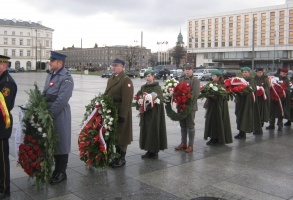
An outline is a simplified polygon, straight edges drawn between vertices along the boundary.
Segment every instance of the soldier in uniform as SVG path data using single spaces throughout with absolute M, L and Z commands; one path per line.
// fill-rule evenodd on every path
M 107 84 L 106 89 L 104 94 L 112 98 L 116 107 L 118 111 L 118 120 L 116 132 L 117 140 L 116 153 L 120 154 L 120 157 L 112 160 L 110 163 L 110 167 L 115 168 L 123 167 L 126 163 L 125 157 L 128 145 L 133 141 L 132 122 L 132 103 L 134 90 L 132 80 L 124 73 L 124 68 L 125 62 L 119 59 L 115 59 L 112 64 L 113 75 L 109 78 Z
M 50 68 L 51 72 L 47 76 L 44 87 L 43 94 L 46 98 L 48 108 L 51 112 L 53 116 L 54 124 L 58 137 L 55 149 L 54 156 L 55 166 L 50 182 L 51 185 L 57 184 L 67 179 L 66 171 L 68 160 L 68 156 L 70 151 L 71 145 L 71 111 L 70 106 L 68 102 L 72 95 L 74 84 L 73 79 L 69 72 L 65 69 L 64 65 L 66 56 L 57 52 L 51 51 L 50 62 Z
M 257 96 L 258 106 L 259 111 L 261 120 L 261 124 L 263 128 L 264 122 L 269 122 L 270 110 L 270 84 L 268 78 L 264 73 L 263 68 L 258 68 L 254 71 L 256 71 L 256 75 L 254 79 L 256 84 L 256 86 L 260 86 L 263 87 L 265 95 Z M 256 133 L 258 132 L 253 132 Z
M 193 152 L 193 148 L 195 132 L 195 121 L 194 123 L 195 117 L 195 113 L 198 109 L 197 100 L 200 93 L 200 82 L 197 78 L 193 76 L 193 72 L 192 67 L 186 65 L 185 70 L 185 76 L 179 80 L 181 81 L 179 82 L 185 82 L 189 85 L 191 92 L 193 96 L 192 108 L 190 112 L 185 119 L 181 120 L 180 119 L 181 137 L 181 144 L 176 147 L 175 150 L 185 150 L 186 153 Z M 187 146 L 187 134 L 189 139 Z
M 10 172 L 9 149 L 9 141 L 8 141 L 11 136 L 12 130 L 13 120 L 12 116 L 10 112 L 13 109 L 16 95 L 17 93 L 17 86 L 14 80 L 8 72 L 9 62 L 10 58 L 6 56 L 0 55 L 0 106 L 1 110 L 0 119 L 0 199 L 4 199 L 6 196 L 10 196 Z
M 291 100 L 290 115 L 290 120 L 289 118 L 285 124 L 284 122 L 284 126 L 291 126 L 291 124 L 293 120 L 293 74 L 290 79 L 290 92 L 291 90 L 290 95 Z

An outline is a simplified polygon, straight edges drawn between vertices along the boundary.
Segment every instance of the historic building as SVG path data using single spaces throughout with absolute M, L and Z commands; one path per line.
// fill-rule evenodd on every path
M 195 67 L 202 66 L 231 67 L 252 66 L 254 62 L 254 67 L 263 67 L 269 69 L 275 69 L 283 66 L 287 66 L 292 69 L 293 65 L 293 0 L 287 0 L 286 4 L 274 6 L 263 7 L 251 9 L 228 12 L 217 14 L 211 14 L 194 18 L 188 20 L 188 41 L 187 45 L 188 57 L 188 63 L 194 63 Z
M 151 58 L 152 54 L 150 49 L 146 49 L 145 47 L 135 46 L 112 46 L 98 47 L 97 45 L 93 48 L 81 48 L 71 47 L 62 49 L 57 51 L 67 56 L 65 66 L 80 69 L 81 65 L 84 68 L 94 68 L 96 69 L 102 67 L 109 67 L 114 59 L 117 58 L 124 60 L 126 64 L 126 68 L 129 69 L 129 67 L 133 69 L 135 68 L 139 68 L 143 67 L 150 66 Z
M 43 26 L 41 22 L 34 23 L 36 22 L 18 20 L 14 19 L 10 20 L 6 19 L 0 19 L 0 54 L 8 56 L 11 58 L 11 67 L 17 69 L 23 68 L 24 70 L 28 70 L 45 69 L 48 62 L 49 54 L 52 49 L 52 45 L 53 29 Z

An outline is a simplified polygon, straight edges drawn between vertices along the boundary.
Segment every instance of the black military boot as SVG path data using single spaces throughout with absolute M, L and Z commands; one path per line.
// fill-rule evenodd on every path
M 59 156 L 60 168 L 58 172 L 55 176 L 55 177 L 50 180 L 50 184 L 53 185 L 57 184 L 66 180 L 67 180 L 66 170 L 68 161 L 68 154 L 65 154 L 61 155 L 57 155 Z
M 246 139 L 246 133 L 242 131 L 239 131 L 239 134 L 238 134 L 233 138 L 238 139 Z
M 266 130 L 274 130 L 275 128 L 275 126 L 274 125 L 270 125 L 266 127 Z
M 51 177 L 50 181 L 53 180 L 60 170 L 60 160 L 59 155 L 54 155 L 54 157 L 55 167 Z
M 291 121 L 289 119 L 285 124 L 284 122 L 284 126 L 291 126 Z
M 127 152 L 119 151 L 121 152 L 120 156 L 121 154 L 120 158 L 117 159 L 115 163 L 110 166 L 113 168 L 119 168 L 125 165 L 126 163 L 125 157 L 126 153 Z

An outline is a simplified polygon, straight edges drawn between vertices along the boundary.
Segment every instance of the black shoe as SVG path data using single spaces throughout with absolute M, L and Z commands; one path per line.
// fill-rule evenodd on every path
M 283 127 L 278 127 L 278 131 L 282 131 L 283 129 Z
M 9 194 L 11 193 L 0 193 L 0 199 L 3 199 L 11 195 Z
M 113 164 L 117 162 L 118 158 L 114 158 L 110 163 L 109 161 L 109 163 L 110 168 Z
M 151 156 L 151 152 L 147 151 L 144 155 L 141 156 L 141 158 L 149 158 Z
M 262 135 L 264 133 L 261 131 L 254 131 L 253 134 L 256 135 Z
M 266 127 L 266 130 L 274 130 L 275 128 L 275 126 L 270 125 Z
M 212 145 L 214 139 L 210 139 L 206 144 L 207 145 Z
M 140 157 L 144 158 L 157 159 L 158 159 L 158 154 L 156 151 L 155 153 L 153 152 L 147 151 L 146 154 L 145 154 Z
M 284 123 L 284 126 L 291 126 L 291 121 L 286 121 L 288 122 Z
M 126 163 L 126 162 L 125 158 L 120 158 L 122 157 L 118 158 L 114 164 L 110 166 L 113 168 L 119 168 L 125 165 Z
M 65 172 L 61 172 L 57 174 L 54 178 L 50 180 L 50 184 L 53 185 L 57 184 L 66 180 L 67 180 L 67 176 Z
M 238 139 L 246 139 L 246 133 L 240 132 L 238 133 L 240 134 L 238 134 L 233 138 Z

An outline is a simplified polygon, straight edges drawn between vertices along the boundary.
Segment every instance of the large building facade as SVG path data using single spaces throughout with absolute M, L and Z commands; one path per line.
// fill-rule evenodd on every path
M 285 66 L 293 69 L 293 4 L 292 0 L 287 0 L 286 4 L 275 6 L 264 7 L 246 10 L 242 10 L 217 14 L 212 14 L 193 18 L 188 20 L 188 36 L 189 40 L 187 45 L 188 59 L 188 63 L 193 63 L 195 67 L 202 66 L 227 67 L 239 67 L 244 66 L 263 67 L 267 69 L 274 69 Z
M 4 19 L 0 19 L 0 54 L 8 56 L 11 58 L 11 67 L 17 69 L 23 68 L 24 70 L 28 70 L 45 69 L 48 63 L 49 54 L 52 49 L 52 45 L 53 29 L 43 26 L 41 22 L 34 23 L 36 22 L 18 20 L 14 19 L 10 20 Z
M 137 68 L 146 67 L 151 65 L 151 56 L 152 58 L 151 50 L 144 47 L 136 46 L 115 46 L 111 46 L 99 47 L 97 46 L 93 48 L 81 48 L 71 47 L 62 49 L 57 51 L 67 56 L 65 67 L 74 67 L 80 70 L 80 67 L 87 68 L 92 68 L 109 67 L 114 59 L 117 58 L 124 60 L 126 64 L 126 68 L 133 68 L 131 69 Z

